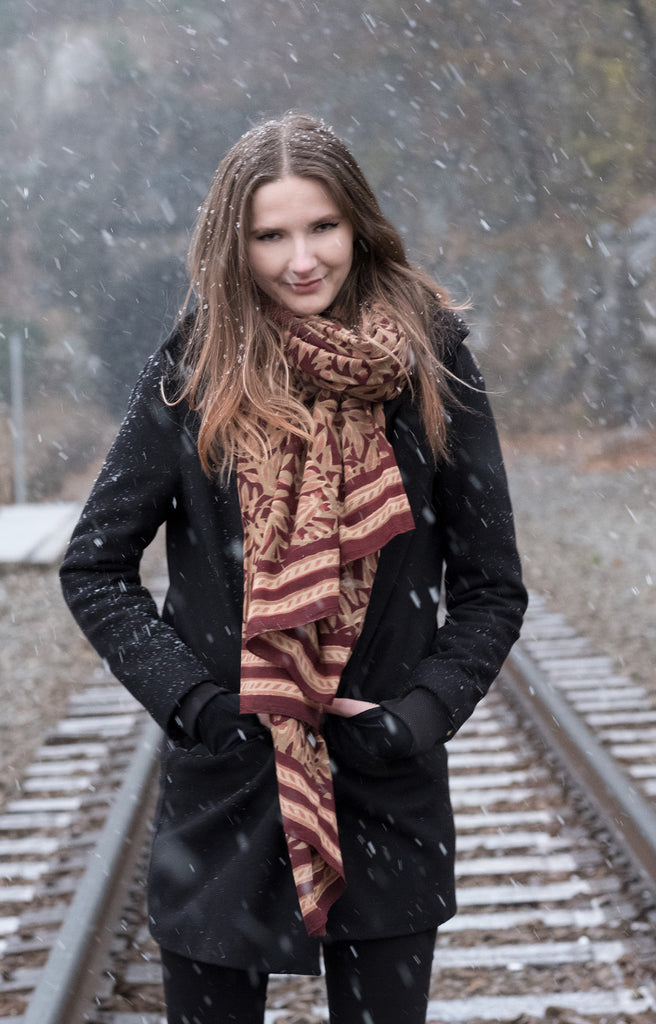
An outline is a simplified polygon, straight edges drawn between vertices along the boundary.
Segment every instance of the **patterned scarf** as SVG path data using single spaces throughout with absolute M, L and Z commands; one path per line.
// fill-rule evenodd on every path
M 270 714 L 279 797 L 285 835 L 302 914 L 309 935 L 324 935 L 327 912 L 345 887 L 328 753 L 320 732 L 321 716 L 336 694 L 342 672 L 363 626 L 381 548 L 392 538 L 415 527 L 391 445 L 386 439 L 383 402 L 399 394 L 410 355 L 406 339 L 395 324 L 380 316 L 363 335 L 317 316 L 300 322 L 278 308 L 270 314 L 285 330 L 286 358 L 313 418 L 311 441 L 286 433 L 268 461 L 240 455 L 238 466 L 238 484 L 244 536 L 244 596 L 240 711 Z

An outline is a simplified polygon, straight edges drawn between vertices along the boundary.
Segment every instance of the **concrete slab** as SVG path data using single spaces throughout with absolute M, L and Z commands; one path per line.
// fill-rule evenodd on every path
M 78 502 L 51 502 L 0 506 L 0 564 L 8 565 L 54 565 L 62 556 L 82 507 Z

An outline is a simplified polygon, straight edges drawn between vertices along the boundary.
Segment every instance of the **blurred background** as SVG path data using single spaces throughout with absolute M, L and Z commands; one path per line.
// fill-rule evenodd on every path
M 497 0 L 416 0 L 160 0 L 3 0 L 0 9 L 0 214 L 2 227 L 0 264 L 0 502 L 12 501 L 10 338 L 20 338 L 23 355 L 28 499 L 58 496 L 68 475 L 81 472 L 105 449 L 142 362 L 170 329 L 184 292 L 184 259 L 193 220 L 220 156 L 254 120 L 296 107 L 324 116 L 350 145 L 414 258 L 437 276 L 457 301 L 470 301 L 471 343 L 483 367 L 503 432 L 512 436 L 615 429 L 649 431 L 654 418 L 656 355 L 656 6 L 653 0 Z

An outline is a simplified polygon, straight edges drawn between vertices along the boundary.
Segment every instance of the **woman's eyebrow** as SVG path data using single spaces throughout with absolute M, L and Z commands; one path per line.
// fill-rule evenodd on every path
M 307 223 L 307 227 L 315 227 L 323 223 L 331 221 L 341 220 L 343 215 L 336 210 L 327 212 Z M 256 223 L 251 227 L 251 234 L 264 234 L 281 232 L 286 229 L 279 226 L 264 223 L 260 225 Z

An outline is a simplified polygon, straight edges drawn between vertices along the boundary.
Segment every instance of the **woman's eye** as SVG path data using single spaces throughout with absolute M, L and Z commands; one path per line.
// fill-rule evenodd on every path
M 256 241 L 268 241 L 277 239 L 279 236 L 278 232 L 268 232 L 256 235 Z
M 317 225 L 316 230 L 322 232 L 328 230 L 333 229 L 339 226 L 339 221 L 327 221 Z

